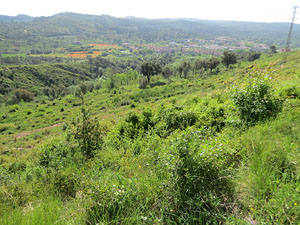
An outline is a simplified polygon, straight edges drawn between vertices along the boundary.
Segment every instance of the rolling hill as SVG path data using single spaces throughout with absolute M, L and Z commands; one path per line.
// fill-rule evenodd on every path
M 118 18 L 106 15 L 97 16 L 95 15 L 85 15 L 66 12 L 47 17 L 38 17 L 18 16 L 14 17 L 0 16 L 0 51 L 7 45 L 15 45 L 19 42 L 29 47 L 44 42 L 54 43 L 63 38 L 70 39 L 69 42 L 81 40 L 103 40 L 112 43 L 120 44 L 124 42 L 151 43 L 166 40 L 175 40 L 181 38 L 204 38 L 208 39 L 223 36 L 227 36 L 236 38 L 240 40 L 247 40 L 265 43 L 270 45 L 273 44 L 284 47 L 289 27 L 289 23 L 266 23 L 248 22 L 226 21 L 212 21 L 192 19 L 148 19 L 128 17 L 126 18 Z M 294 28 L 293 44 L 294 48 L 300 46 L 300 25 L 296 24 Z

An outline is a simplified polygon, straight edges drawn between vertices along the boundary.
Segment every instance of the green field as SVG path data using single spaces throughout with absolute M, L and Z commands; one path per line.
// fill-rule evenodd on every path
M 168 78 L 160 73 L 151 76 L 150 83 L 143 87 L 144 76 L 131 68 L 121 72 L 123 66 L 133 62 L 142 63 L 133 59 L 125 62 L 112 58 L 91 60 L 88 64 L 84 62 L 13 66 L 2 66 L 5 82 L 13 87 L 1 96 L 5 99 L 0 110 L 0 224 L 199 224 L 300 224 L 300 218 L 300 85 L 300 51 L 287 53 L 264 54 L 257 60 L 250 62 L 243 60 L 227 68 L 220 64 L 217 69 L 194 71 L 190 69 L 187 74 L 175 72 Z M 22 87 L 35 93 L 35 98 L 29 102 L 13 102 L 13 90 Z M 166 66 L 178 68 L 190 59 L 178 57 Z M 54 83 L 48 87 L 57 94 L 46 95 L 44 77 L 52 79 Z M 102 76 L 96 78 L 94 70 L 99 63 L 107 66 Z M 68 91 L 63 94 L 57 90 L 62 83 Z

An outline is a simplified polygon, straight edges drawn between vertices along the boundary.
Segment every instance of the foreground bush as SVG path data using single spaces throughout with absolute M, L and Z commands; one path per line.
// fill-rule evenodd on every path
M 107 129 L 100 125 L 99 121 L 96 119 L 91 118 L 89 113 L 83 104 L 81 111 L 83 117 L 73 124 L 76 126 L 70 131 L 69 136 L 70 138 L 74 138 L 78 145 L 78 147 L 82 153 L 82 154 L 88 158 L 92 158 L 93 157 L 96 150 L 100 150 L 103 143 L 103 136 L 104 138 Z
M 245 88 L 240 89 L 238 88 L 235 89 L 232 96 L 233 101 L 236 106 L 238 110 L 241 121 L 248 125 L 252 125 L 259 121 L 263 121 L 273 116 L 276 116 L 278 112 L 280 112 L 282 104 L 279 100 L 275 98 L 274 94 L 272 92 L 271 86 L 266 77 L 261 77 L 265 74 L 260 74 L 256 73 L 251 76 Z

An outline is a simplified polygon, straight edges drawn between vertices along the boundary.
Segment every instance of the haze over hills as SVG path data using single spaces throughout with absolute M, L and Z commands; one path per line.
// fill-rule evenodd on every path
M 32 17 L 24 15 L 19 15 L 14 17 L 8 16 L 0 16 L 0 38 L 2 41 L 9 40 L 22 40 L 35 37 L 46 38 L 68 36 L 72 36 L 76 38 L 93 39 L 97 38 L 115 43 L 130 42 L 137 41 L 143 43 L 148 43 L 166 40 L 173 40 L 177 38 L 214 38 L 220 36 L 227 36 L 237 38 L 240 40 L 247 40 L 261 42 L 269 45 L 274 44 L 280 46 L 285 45 L 290 23 L 268 23 L 250 22 L 228 21 L 216 21 L 193 19 L 189 18 L 157 19 L 149 19 L 133 17 L 119 18 L 106 15 L 96 16 L 98 15 L 88 15 L 66 12 L 47 17 Z M 294 28 L 292 45 L 295 47 L 300 47 L 300 24 L 295 24 Z

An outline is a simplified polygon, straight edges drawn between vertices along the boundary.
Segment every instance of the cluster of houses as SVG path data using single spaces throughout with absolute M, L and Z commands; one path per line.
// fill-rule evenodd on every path
M 130 51 L 137 50 L 149 50 L 153 52 L 162 53 L 173 53 L 177 52 L 202 54 L 219 55 L 225 50 L 246 50 L 263 51 L 269 49 L 269 46 L 261 43 L 257 43 L 248 41 L 240 41 L 234 38 L 228 37 L 219 37 L 210 40 L 204 39 L 186 39 L 161 43 L 147 44 L 137 44 L 123 43 L 122 47 L 129 49 Z

